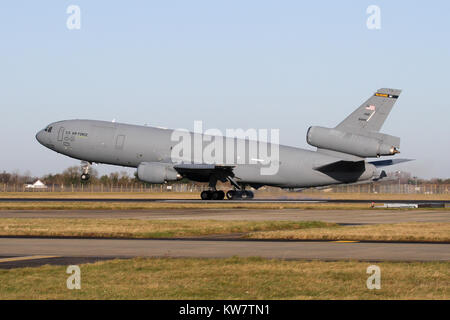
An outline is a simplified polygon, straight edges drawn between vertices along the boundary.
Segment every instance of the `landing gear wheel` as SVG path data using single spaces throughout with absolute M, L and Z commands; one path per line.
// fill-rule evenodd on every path
M 229 200 L 231 200 L 235 197 L 236 191 L 232 190 L 228 190 L 230 191 L 227 191 L 226 196 Z
M 202 191 L 201 194 L 201 199 L 204 200 L 210 200 L 211 198 L 211 192 L 209 191 Z
M 219 197 L 219 195 L 218 191 L 213 191 L 211 194 L 211 200 L 220 200 Z
M 223 200 L 225 197 L 225 195 L 224 191 L 220 190 L 218 191 L 216 191 L 218 195 L 218 200 Z
M 226 197 L 230 200 L 243 199 L 253 199 L 254 197 L 254 195 L 252 191 L 240 190 L 230 190 L 226 193 Z
M 254 197 L 254 195 L 252 191 L 244 191 L 245 195 L 246 193 L 246 198 L 249 199 L 253 199 Z
M 91 166 L 91 163 L 86 161 L 81 161 L 81 173 L 82 171 L 81 177 L 81 181 L 88 181 L 90 178 L 89 170 Z
M 201 194 L 201 199 L 204 200 L 223 200 L 225 196 L 225 194 L 223 191 L 219 190 L 220 191 L 203 191 Z

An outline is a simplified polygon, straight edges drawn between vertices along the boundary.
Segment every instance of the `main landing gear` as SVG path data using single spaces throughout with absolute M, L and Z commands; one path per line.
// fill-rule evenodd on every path
M 227 178 L 234 187 L 234 189 L 229 191 L 225 192 L 221 190 L 216 190 L 217 178 L 211 175 L 209 183 L 209 190 L 204 190 L 206 191 L 201 192 L 201 200 L 223 200 L 226 194 L 227 199 L 231 200 L 242 199 L 252 199 L 254 196 L 253 192 L 245 190 L 245 185 L 239 185 L 233 178 L 229 177 Z
M 251 199 L 255 196 L 254 195 L 252 191 L 244 190 L 229 190 L 226 194 L 227 199 L 231 200 L 244 199 Z M 206 190 L 201 193 L 201 199 L 204 200 L 223 200 L 225 197 L 225 192 L 221 190 Z
M 81 181 L 88 181 L 90 178 L 89 170 L 91 165 L 91 163 L 83 161 L 82 160 L 81 165 L 82 173 L 80 177 L 81 179 Z

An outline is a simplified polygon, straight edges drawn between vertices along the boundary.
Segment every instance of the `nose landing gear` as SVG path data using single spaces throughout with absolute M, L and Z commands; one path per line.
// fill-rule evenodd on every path
M 81 165 L 82 173 L 80 178 L 82 182 L 83 181 L 88 181 L 90 178 L 89 170 L 91 165 L 91 163 L 83 161 L 82 160 Z

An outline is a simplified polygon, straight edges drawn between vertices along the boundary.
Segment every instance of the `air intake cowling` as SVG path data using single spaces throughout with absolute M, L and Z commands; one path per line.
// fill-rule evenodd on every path
M 174 181 L 178 180 L 182 178 L 173 167 L 173 165 L 168 163 L 150 162 L 143 162 L 138 166 L 137 170 L 138 178 L 143 181 L 150 183 L 163 183 L 169 181 Z

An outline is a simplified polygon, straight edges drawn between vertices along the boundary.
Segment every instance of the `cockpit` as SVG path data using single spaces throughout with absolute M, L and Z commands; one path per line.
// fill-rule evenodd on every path
M 47 147 L 51 148 L 50 146 L 54 145 L 53 144 L 52 140 L 55 138 L 53 133 L 52 132 L 54 125 L 55 124 L 50 124 L 45 127 L 45 128 L 41 130 L 36 134 L 36 138 L 39 142 L 40 143 Z

